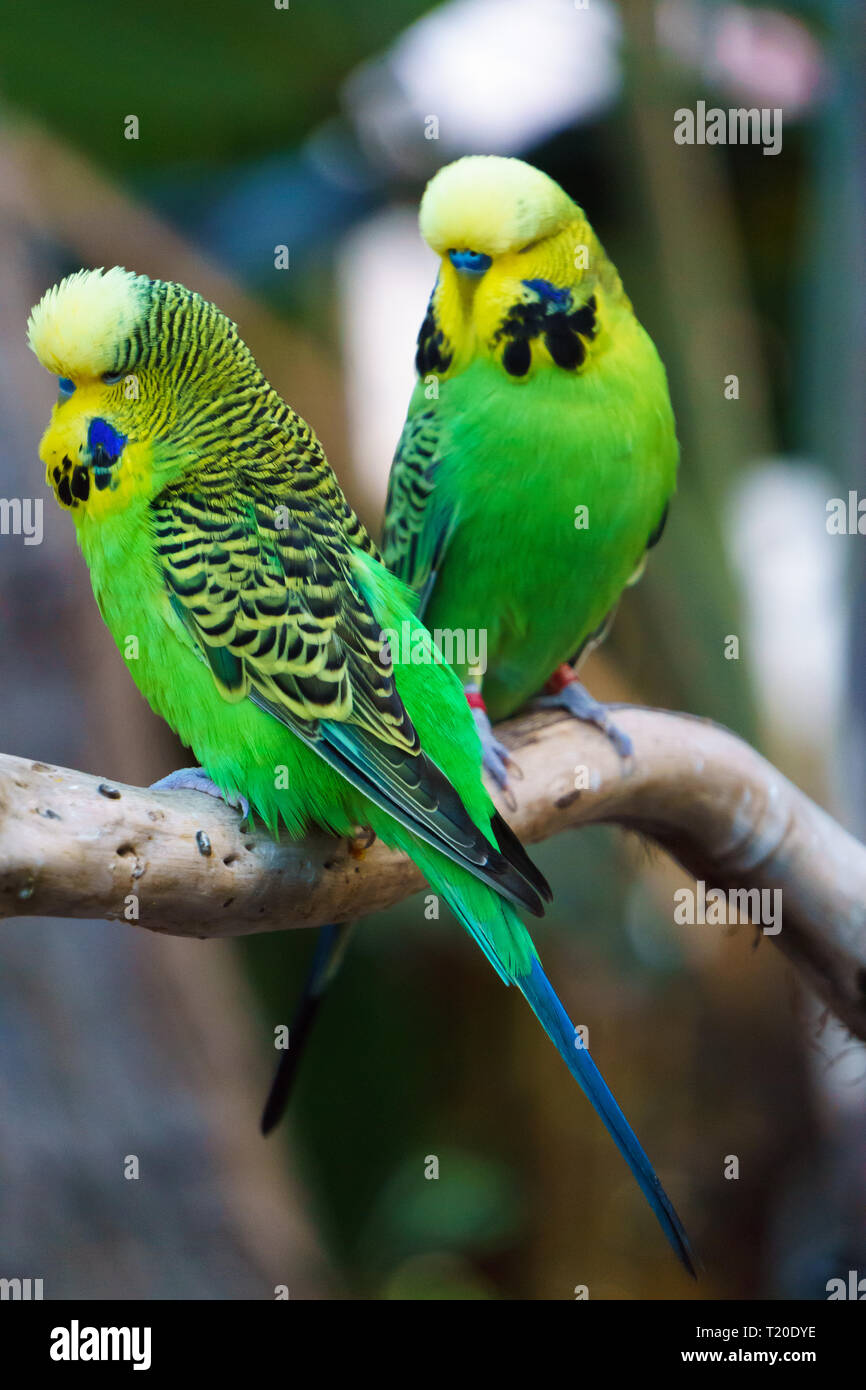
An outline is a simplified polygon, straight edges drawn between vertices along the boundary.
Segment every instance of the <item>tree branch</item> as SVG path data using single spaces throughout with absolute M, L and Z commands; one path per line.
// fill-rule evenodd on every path
M 608 741 L 597 731 L 553 714 L 530 714 L 500 727 L 499 734 L 514 752 L 524 775 L 515 785 L 519 806 L 507 819 L 526 843 L 584 825 L 611 822 L 652 838 L 710 889 L 782 889 L 781 932 L 771 936 L 805 979 L 856 1035 L 866 1040 L 866 849 L 750 747 L 723 728 L 687 715 L 620 706 L 616 720 L 638 750 L 631 770 L 622 768 Z M 15 757 L 0 754 L 0 917 L 31 915 L 135 920 L 153 930 L 177 935 L 226 936 L 351 920 L 395 903 L 421 887 L 422 877 L 405 857 L 377 843 L 364 852 L 321 834 L 275 844 L 264 829 L 242 830 L 237 812 L 197 792 L 153 792 Z

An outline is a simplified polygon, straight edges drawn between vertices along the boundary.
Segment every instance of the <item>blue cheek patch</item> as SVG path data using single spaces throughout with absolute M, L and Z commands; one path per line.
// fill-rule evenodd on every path
M 493 264 L 490 255 L 470 250 L 459 250 L 453 249 L 448 252 L 452 265 L 459 271 L 475 274 L 482 274 Z
M 99 417 L 91 419 L 88 431 L 88 447 L 91 454 L 101 453 L 105 462 L 114 463 L 118 460 L 127 442 L 127 438 L 118 432 L 107 422 Z
M 535 292 L 542 298 L 549 301 L 558 306 L 566 306 L 570 301 L 570 294 L 569 290 L 556 287 L 549 281 L 542 279 L 528 279 L 523 281 L 523 284 Z
M 97 417 L 91 420 L 88 430 L 88 445 L 94 482 L 97 489 L 103 490 L 114 482 L 112 475 L 114 466 L 121 456 L 128 439 L 118 432 L 105 420 Z

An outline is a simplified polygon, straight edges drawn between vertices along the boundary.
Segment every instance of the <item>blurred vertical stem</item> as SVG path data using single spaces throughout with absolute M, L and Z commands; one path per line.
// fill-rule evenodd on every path
M 642 0 L 623 0 L 626 77 L 624 100 L 634 182 L 633 198 L 641 224 L 651 228 L 655 243 L 647 264 L 655 264 L 660 321 L 656 328 L 671 379 L 683 457 L 679 492 L 672 512 L 668 542 L 654 555 L 641 605 L 641 625 L 647 634 L 647 663 L 675 670 L 678 695 L 686 705 L 729 722 L 749 737 L 755 735 L 751 693 L 740 662 L 724 660 L 723 645 L 727 634 L 742 634 L 739 599 L 725 548 L 723 530 L 726 497 L 733 477 L 751 459 L 767 456 L 773 450 L 765 372 L 758 346 L 758 332 L 748 292 L 744 260 L 722 153 L 710 147 L 677 145 L 674 140 L 674 112 L 681 106 L 694 106 L 693 92 L 683 90 L 678 75 L 659 59 L 654 29 L 655 7 Z M 739 399 L 725 399 L 724 379 L 733 373 L 739 378 Z
M 799 318 L 809 329 L 801 336 L 795 428 L 806 453 L 836 476 L 843 496 L 848 488 L 862 491 L 866 452 L 866 218 L 866 99 L 862 82 L 866 52 L 866 16 L 861 0 L 827 0 L 822 17 L 827 30 L 825 48 L 834 80 L 808 148 L 810 201 L 804 210 L 799 259 L 803 285 Z M 848 542 L 852 569 L 851 686 L 856 753 L 852 763 L 850 729 L 838 747 L 847 780 L 846 791 L 862 832 L 866 819 L 866 797 L 863 790 L 866 771 L 866 653 L 862 637 L 866 620 L 866 545 L 859 536 Z

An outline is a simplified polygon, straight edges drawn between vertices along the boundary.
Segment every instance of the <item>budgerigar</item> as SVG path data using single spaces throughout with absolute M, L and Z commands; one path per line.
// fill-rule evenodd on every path
M 678 449 L 665 371 L 651 340 L 638 321 L 618 275 L 580 207 L 549 176 L 517 159 L 476 155 L 443 167 L 430 182 L 420 204 L 420 233 L 441 259 L 436 282 L 418 338 L 416 361 L 418 378 L 391 472 L 382 553 L 391 570 L 420 592 L 428 629 L 484 635 L 485 669 L 477 674 L 464 661 L 455 663 L 480 725 L 486 768 L 506 787 L 508 754 L 490 728 L 548 685 L 540 704 L 559 705 L 600 726 L 624 755 L 631 745 L 576 679 L 573 667 L 605 633 L 624 587 L 639 576 L 648 550 L 659 540 L 676 480 Z
M 686 1237 L 667 1195 L 552 989 L 515 904 L 540 914 L 548 886 L 499 815 L 482 784 L 480 742 L 458 678 L 438 662 L 394 664 L 384 632 L 420 628 L 404 585 L 384 568 L 373 543 L 347 502 L 313 432 L 268 384 L 230 319 L 193 292 L 117 268 L 75 274 L 47 292 L 30 317 L 29 340 L 42 365 L 59 377 L 59 396 L 39 451 L 57 500 L 72 516 L 100 610 L 141 692 L 193 750 L 201 766 L 177 780 L 246 804 L 274 831 L 282 822 L 293 836 L 314 825 L 344 837 L 367 825 L 386 843 L 406 851 L 458 917 L 505 982 L 515 982 L 607 1126 L 683 1264 L 692 1269 Z
M 440 258 L 437 278 L 417 340 L 416 384 L 390 476 L 382 554 L 389 567 L 419 593 L 419 609 L 429 630 L 446 635 L 482 740 L 484 766 L 510 797 L 507 751 L 490 724 L 511 715 L 535 694 L 541 706 L 559 706 L 600 727 L 624 757 L 632 745 L 575 677 L 575 667 L 606 632 L 623 588 L 639 576 L 648 550 L 660 539 L 676 476 L 678 449 L 665 372 L 652 342 L 639 323 L 613 266 L 579 206 L 547 175 L 517 159 L 471 155 L 443 168 L 430 180 L 420 206 L 420 233 Z M 335 963 L 320 953 L 311 987 L 319 992 Z M 483 669 L 472 668 L 481 653 Z

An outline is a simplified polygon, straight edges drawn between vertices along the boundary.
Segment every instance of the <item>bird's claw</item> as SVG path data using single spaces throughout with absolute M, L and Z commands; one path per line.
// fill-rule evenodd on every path
M 536 708 L 558 708 L 566 710 L 576 718 L 597 727 L 608 739 L 623 762 L 633 758 L 634 750 L 632 739 L 613 722 L 606 706 L 592 697 L 580 681 L 573 680 L 554 693 L 539 696 L 531 704 Z
M 372 845 L 376 838 L 376 834 L 371 826 L 360 827 L 358 834 L 348 838 L 348 849 L 351 856 L 358 860 L 362 860 L 366 852 Z
M 514 761 L 509 751 L 501 741 L 495 737 L 489 718 L 485 710 L 475 707 L 472 711 L 482 746 L 482 764 L 484 768 L 500 788 L 507 807 L 512 812 L 517 809 L 517 803 L 509 783 L 509 774 L 517 780 L 523 780 L 522 770 Z
M 243 821 L 250 817 L 250 808 L 248 799 L 241 794 L 229 795 L 223 792 L 201 767 L 178 769 L 151 785 L 150 790 L 169 790 L 186 789 L 195 790 L 222 800 L 230 807 L 241 811 Z

